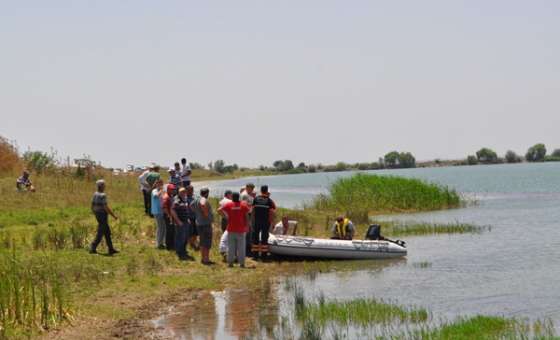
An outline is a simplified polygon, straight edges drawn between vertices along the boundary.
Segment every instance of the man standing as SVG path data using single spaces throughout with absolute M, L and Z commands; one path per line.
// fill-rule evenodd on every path
M 237 257 L 238 262 L 243 269 L 245 266 L 245 233 L 247 232 L 248 216 L 250 209 L 246 202 L 240 200 L 240 193 L 232 193 L 232 201 L 228 202 L 219 208 L 219 212 L 223 215 L 227 216 L 228 224 L 226 232 L 228 236 L 227 258 L 228 266 L 233 267 L 234 259 Z
M 145 212 L 146 216 L 151 214 L 151 199 L 150 194 L 152 189 L 146 180 L 148 176 L 152 170 L 152 167 L 146 169 L 145 170 L 138 178 L 140 186 L 140 188 L 143 194 Z
M 212 243 L 213 230 L 212 232 L 213 215 L 212 208 L 208 199 L 209 195 L 209 188 L 203 188 L 200 192 L 200 197 L 195 200 L 191 205 L 196 216 L 196 227 L 200 238 L 201 260 L 202 264 L 209 265 L 214 263 L 209 260 L 209 253 Z
M 297 232 L 298 222 L 295 220 L 290 220 L 288 216 L 283 216 L 281 221 L 277 223 L 273 229 L 272 233 L 276 235 L 290 235 L 295 236 Z
M 192 173 L 191 169 L 187 162 L 186 158 L 182 158 L 181 161 L 182 166 L 180 174 L 181 180 L 183 187 L 188 187 L 191 183 L 191 179 L 190 177 Z
M 158 249 L 165 249 L 164 243 L 166 239 L 166 225 L 161 203 L 164 192 L 163 187 L 163 180 L 159 179 L 155 183 L 155 187 L 152 191 L 151 196 L 151 212 L 154 217 L 156 224 L 156 245 Z
M 165 241 L 167 250 L 175 250 L 175 226 L 173 222 L 173 218 L 171 212 L 172 207 L 174 198 L 176 194 L 176 186 L 172 184 L 167 184 L 166 191 L 161 199 L 161 203 L 164 216 L 166 224 L 166 236 Z
M 228 203 L 232 201 L 232 191 L 230 190 L 226 190 L 222 199 L 219 203 L 219 208 L 223 207 L 226 203 Z M 228 222 L 227 219 L 227 215 L 224 215 L 222 214 L 221 226 L 222 232 L 225 232 L 227 227 Z
M 187 239 L 190 237 L 191 232 L 194 221 L 191 210 L 187 197 L 187 188 L 180 188 L 177 196 L 174 200 L 171 212 L 176 228 L 175 235 L 175 246 L 176 252 L 180 260 L 193 260 L 193 258 L 189 256 L 186 246 Z
M 179 187 L 181 183 L 180 175 L 177 172 L 175 168 L 169 168 L 168 170 L 169 176 L 169 180 L 168 182 L 176 186 L 177 187 Z M 178 164 L 177 162 L 176 164 Z
M 254 220 L 254 226 L 252 247 L 251 249 L 254 254 L 259 253 L 264 254 L 268 253 L 268 241 L 270 226 L 273 219 L 276 208 L 274 201 L 270 199 L 267 185 L 263 185 L 261 188 L 261 194 L 254 199 L 252 211 Z
M 254 191 L 255 185 L 252 183 L 247 183 L 245 187 L 241 192 L 240 199 L 246 203 L 250 209 L 252 208 L 254 197 L 255 199 L 256 195 Z M 253 256 L 251 249 L 251 245 L 253 237 L 254 230 L 254 222 L 252 213 L 250 211 L 248 218 L 248 229 L 245 236 L 247 241 L 245 242 L 246 248 L 246 254 L 249 256 Z
M 111 238 L 111 234 L 110 227 L 108 223 L 108 215 L 111 215 L 115 220 L 118 219 L 109 206 L 107 202 L 107 197 L 104 192 L 105 188 L 105 184 L 104 180 L 98 180 L 96 183 L 97 190 L 94 194 L 92 200 L 91 209 L 95 216 L 98 223 L 98 227 L 96 236 L 90 247 L 90 254 L 97 254 L 96 249 L 104 236 L 109 252 L 109 256 L 118 253 L 118 251 L 114 249 Z

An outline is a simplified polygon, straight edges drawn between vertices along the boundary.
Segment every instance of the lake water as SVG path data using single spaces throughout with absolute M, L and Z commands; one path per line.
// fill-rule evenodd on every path
M 434 168 L 378 171 L 371 173 L 414 177 L 449 186 L 479 202 L 462 209 L 383 217 L 389 219 L 440 222 L 458 221 L 491 226 L 491 231 L 477 234 L 407 237 L 408 255 L 405 261 L 387 262 L 378 261 L 362 270 L 341 273 L 335 272 L 295 278 L 309 296 L 322 292 L 327 297 L 346 299 L 361 297 L 384 298 L 401 304 L 422 306 L 432 311 L 435 317 L 452 318 L 478 314 L 498 315 L 533 319 L 550 318 L 558 329 L 560 317 L 560 163 Z M 252 180 L 257 186 L 267 183 L 278 205 L 286 207 L 298 207 L 318 194 L 326 192 L 330 183 L 342 176 L 351 176 L 354 172 L 342 172 L 266 177 L 208 183 L 213 193 L 221 193 L 227 189 L 237 190 L 247 182 Z M 228 300 L 227 296 L 213 296 L 218 320 L 227 316 L 219 311 Z M 219 338 L 239 335 L 217 325 Z M 274 286 L 272 290 L 282 299 L 281 288 Z M 432 264 L 426 268 L 417 267 L 419 261 Z

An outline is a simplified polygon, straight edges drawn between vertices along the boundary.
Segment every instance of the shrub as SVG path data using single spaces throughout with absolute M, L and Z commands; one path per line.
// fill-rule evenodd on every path
M 477 157 L 473 155 L 469 155 L 467 158 L 467 164 L 470 165 L 477 165 L 478 163 L 478 159 Z
M 53 169 L 56 165 L 56 161 L 55 159 L 56 155 L 53 151 L 49 154 L 45 152 L 37 151 L 28 151 L 24 153 L 23 158 L 25 163 L 28 168 L 33 170 L 37 172 L 43 172 L 47 170 Z
M 509 151 L 506 152 L 505 159 L 507 163 L 518 163 L 522 161 L 521 157 L 517 155 L 514 151 L 509 150 Z
M 13 145 L 5 138 L 0 136 L 0 173 L 16 171 L 21 167 L 21 161 L 18 155 L 16 147 Z

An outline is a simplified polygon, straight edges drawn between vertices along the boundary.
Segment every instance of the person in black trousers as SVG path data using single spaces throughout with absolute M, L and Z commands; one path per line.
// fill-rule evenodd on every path
M 105 188 L 105 184 L 104 180 L 99 180 L 96 182 L 97 190 L 93 196 L 91 208 L 98 222 L 98 227 L 96 237 L 92 243 L 90 249 L 90 254 L 97 254 L 97 247 L 104 236 L 109 252 L 110 256 L 119 252 L 114 248 L 112 243 L 110 227 L 108 223 L 108 215 L 111 215 L 115 219 L 119 219 L 108 205 L 107 201 L 107 197 L 104 192 Z

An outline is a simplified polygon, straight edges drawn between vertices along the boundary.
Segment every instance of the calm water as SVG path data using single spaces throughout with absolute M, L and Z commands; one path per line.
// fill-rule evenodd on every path
M 412 304 L 428 308 L 437 317 L 453 318 L 460 315 L 486 314 L 534 318 L 552 318 L 558 331 L 560 319 L 560 163 L 530 164 L 417 169 L 388 171 L 375 171 L 376 174 L 388 174 L 425 179 L 455 188 L 462 193 L 478 200 L 477 205 L 455 210 L 384 217 L 390 219 L 443 222 L 448 221 L 470 222 L 480 225 L 492 225 L 492 231 L 476 235 L 450 235 L 413 237 L 407 238 L 409 254 L 406 260 L 394 263 L 376 263 L 355 272 L 332 273 L 295 277 L 310 297 L 322 291 L 327 297 L 346 299 L 357 297 L 372 297 L 388 299 L 406 305 Z M 210 183 L 211 191 L 219 193 L 227 189 L 238 189 L 249 180 L 258 185 L 268 184 L 275 200 L 280 206 L 293 207 L 300 206 L 328 188 L 329 183 L 342 176 L 352 176 L 351 172 L 268 177 Z M 227 318 L 227 313 L 219 310 L 229 303 L 228 293 L 214 298 L 212 313 L 217 313 L 217 319 Z M 216 323 L 218 338 L 241 335 L 227 330 L 226 321 Z M 430 268 L 418 268 L 412 264 L 423 261 L 431 263 Z M 281 287 L 272 286 L 280 301 L 278 305 L 282 305 Z

